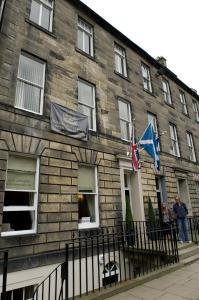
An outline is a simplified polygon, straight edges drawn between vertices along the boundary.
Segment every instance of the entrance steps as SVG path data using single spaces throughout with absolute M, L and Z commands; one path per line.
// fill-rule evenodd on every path
M 193 243 L 187 244 L 189 243 L 185 243 L 181 245 L 178 245 L 179 254 L 179 258 L 180 262 L 184 264 L 188 264 L 193 262 L 199 259 L 199 246 Z

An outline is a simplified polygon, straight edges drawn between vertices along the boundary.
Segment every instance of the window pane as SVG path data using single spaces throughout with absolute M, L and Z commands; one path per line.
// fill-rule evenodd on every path
M 33 112 L 40 113 L 40 107 L 41 93 L 41 89 L 37 87 L 31 85 L 18 80 L 17 84 L 16 93 L 16 106 L 26 109 Z
M 20 56 L 19 66 L 18 77 L 24 79 L 40 86 L 43 87 L 44 80 L 43 75 L 44 68 L 44 64 L 30 58 L 23 55 Z
M 34 193 L 25 192 L 15 191 L 5 191 L 4 204 L 4 206 L 18 206 L 16 207 L 23 206 L 34 206 Z
M 84 36 L 85 41 L 84 39 L 85 46 L 84 44 L 85 48 L 84 51 L 88 54 L 90 54 L 91 51 L 90 46 L 90 36 L 85 33 Z
M 32 229 L 34 221 L 34 212 L 28 211 L 4 211 L 3 214 L 3 232 L 8 231 L 31 230 Z M 20 300 L 22 299 L 24 298 L 20 298 Z
M 31 20 L 36 23 L 39 24 L 40 7 L 40 4 L 36 1 L 32 0 L 31 7 L 30 16 L 30 20 Z
M 29 171 L 35 172 L 36 170 L 36 159 L 27 157 L 19 156 L 10 155 L 9 157 L 8 164 L 8 169 L 14 170 Z
M 79 104 L 78 107 L 78 111 L 83 114 L 89 117 L 88 118 L 89 129 L 93 129 L 93 124 L 92 126 L 93 122 L 92 113 L 92 109 L 83 105 Z
M 41 22 L 41 26 L 48 30 L 50 30 L 50 23 L 51 13 L 51 9 L 49 9 L 43 6 L 42 9 L 42 15 Z
M 119 110 L 120 118 L 125 119 L 123 120 L 128 120 L 129 122 L 129 117 L 128 104 L 124 102 L 120 101 L 119 102 Z
M 128 126 L 128 123 L 124 122 L 125 121 L 120 120 L 121 134 L 121 138 L 127 140 L 130 138 Z
M 83 103 L 88 104 L 86 105 L 92 106 L 94 105 L 93 100 L 94 100 L 93 97 L 93 87 L 80 81 L 78 81 L 78 100 Z
M 80 223 L 89 222 L 94 222 L 96 221 L 95 214 L 95 195 L 91 195 L 79 194 L 78 201 L 79 199 L 79 219 Z
M 78 179 L 78 187 L 79 191 L 90 192 L 94 193 L 95 191 L 95 172 L 94 168 L 89 167 L 85 167 L 83 166 L 79 168 Z
M 34 285 L 30 286 L 25 287 L 25 299 L 23 300 L 27 300 L 32 299 L 32 298 L 34 291 Z
M 78 48 L 82 50 L 83 51 L 84 50 L 83 47 L 83 33 L 79 28 L 78 33 Z

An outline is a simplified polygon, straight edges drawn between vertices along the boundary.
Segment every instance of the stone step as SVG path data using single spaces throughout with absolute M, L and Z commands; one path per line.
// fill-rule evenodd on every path
M 182 244 L 178 242 L 178 248 L 179 250 L 189 248 L 193 246 L 194 245 L 196 244 L 192 242 L 193 243 L 182 243 Z
M 190 264 L 198 260 L 199 260 L 199 253 L 194 255 L 193 255 L 190 257 L 188 257 L 182 260 L 181 263 L 185 265 Z
M 180 260 L 183 260 L 184 259 L 198 254 L 199 256 L 199 246 L 193 245 L 192 246 L 187 248 L 183 248 L 179 250 L 179 256 Z

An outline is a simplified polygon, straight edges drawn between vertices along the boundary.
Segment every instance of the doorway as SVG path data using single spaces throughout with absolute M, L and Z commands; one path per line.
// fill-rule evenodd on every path
M 177 178 L 177 185 L 178 193 L 180 197 L 181 201 L 185 203 L 187 207 L 189 214 L 190 215 L 192 215 L 192 208 L 190 200 L 189 191 L 187 181 L 187 179 L 181 178 Z

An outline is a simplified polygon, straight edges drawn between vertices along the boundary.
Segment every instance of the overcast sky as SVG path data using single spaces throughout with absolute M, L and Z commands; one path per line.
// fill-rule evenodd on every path
M 196 89 L 199 95 L 199 19 L 199 0 L 168 0 L 164 1 L 156 0 L 125 0 L 121 1 L 117 0 L 81 0 L 120 31 L 154 57 L 163 56 L 167 59 L 167 67 L 173 72 L 187 85 L 191 88 Z

